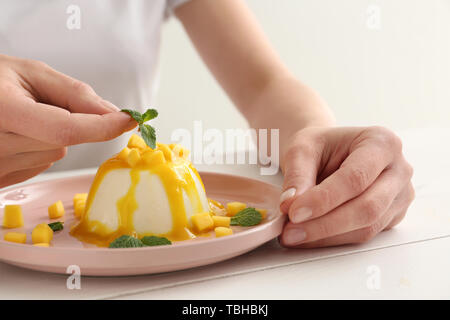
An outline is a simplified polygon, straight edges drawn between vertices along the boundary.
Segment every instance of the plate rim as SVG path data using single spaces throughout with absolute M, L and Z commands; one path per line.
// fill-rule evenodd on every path
M 130 253 L 134 252 L 157 251 L 169 250 L 174 247 L 170 246 L 154 246 L 135 248 L 126 248 L 84 247 L 39 247 L 26 244 L 31 249 L 59 251 L 68 252 L 77 252 L 88 251 L 91 253 L 99 252 L 103 253 L 107 252 L 112 253 L 114 252 L 118 254 L 125 252 Z M 286 219 L 285 215 L 278 209 L 277 216 L 268 222 L 261 225 L 255 226 L 250 229 L 232 235 L 233 239 L 237 239 L 248 236 L 250 234 L 261 231 L 270 227 L 281 219 Z M 64 177 L 52 178 L 23 185 L 14 187 L 12 186 L 0 191 L 2 193 L 25 187 L 27 187 L 44 184 L 48 182 L 52 182 L 74 178 L 79 178 L 94 177 L 96 173 L 87 173 L 81 175 Z M 205 175 L 225 176 L 230 178 L 234 178 L 252 180 L 257 182 L 277 189 L 281 192 L 281 187 L 271 183 L 248 177 L 225 173 L 206 171 L 198 171 L 200 176 Z M 4 246 L 24 249 L 24 244 L 10 242 L 0 238 L 0 248 Z M 204 241 L 198 242 L 193 242 L 189 241 L 184 242 L 180 241 L 175 245 L 177 248 L 188 247 L 204 244 Z M 230 238 L 224 237 L 217 238 L 215 237 L 204 240 L 209 243 L 214 242 L 218 243 L 223 242 L 228 242 Z

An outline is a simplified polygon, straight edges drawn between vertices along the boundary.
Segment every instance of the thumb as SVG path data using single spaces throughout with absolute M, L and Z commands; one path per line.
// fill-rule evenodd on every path
M 92 88 L 87 84 L 55 70 L 44 63 L 27 59 L 25 63 L 21 65 L 27 66 L 20 71 L 22 76 L 32 89 L 32 93 L 39 102 L 52 105 L 63 108 L 73 113 L 100 114 L 104 114 L 121 110 L 114 105 L 98 96 Z
M 283 213 L 287 214 L 292 203 L 297 197 L 309 189 L 316 185 L 316 181 L 320 163 L 320 150 L 315 149 L 320 147 L 314 145 L 312 141 L 296 137 L 302 141 L 295 144 L 290 147 L 286 153 L 284 159 L 284 166 L 283 170 L 284 176 L 283 191 L 280 197 L 280 209 Z

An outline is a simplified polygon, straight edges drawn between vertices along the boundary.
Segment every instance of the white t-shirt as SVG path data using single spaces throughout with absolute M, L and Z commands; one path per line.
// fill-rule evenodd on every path
M 165 19 L 171 14 L 173 9 L 188 0 L 19 0 L 1 0 L 0 5 L 0 53 L 15 56 L 43 61 L 55 69 L 90 84 L 100 96 L 120 107 L 142 110 L 151 105 L 156 85 L 158 54 L 160 43 L 161 27 Z M 63 170 L 97 166 L 113 154 L 119 151 L 126 143 L 129 135 L 124 135 L 112 141 L 79 145 L 70 147 L 67 156 L 53 166 L 51 170 Z

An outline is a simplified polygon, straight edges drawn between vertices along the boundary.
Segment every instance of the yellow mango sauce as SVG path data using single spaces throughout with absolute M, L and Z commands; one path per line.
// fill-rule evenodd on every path
M 169 146 L 158 143 L 155 150 L 148 148 L 144 150 L 140 150 L 141 154 L 149 152 L 163 152 L 164 158 L 158 163 L 149 166 L 142 159 L 132 168 L 125 159 L 121 159 L 118 154 L 103 163 L 99 168 L 90 189 L 86 204 L 85 210 L 81 217 L 81 221 L 70 230 L 71 235 L 82 241 L 106 248 L 113 240 L 123 235 L 130 235 L 139 238 L 150 235 L 165 237 L 172 241 L 178 241 L 187 240 L 199 235 L 190 226 L 186 213 L 183 197 L 183 189 L 191 202 L 194 213 L 204 212 L 195 182 L 189 171 L 189 167 L 194 172 L 204 189 L 202 181 L 197 171 L 187 158 L 188 151 L 174 149 L 175 144 Z M 172 215 L 172 230 L 166 234 L 138 234 L 134 228 L 133 219 L 134 213 L 139 205 L 135 197 L 135 191 L 140 179 L 140 172 L 145 170 L 157 175 L 161 180 L 167 195 Z M 112 230 L 101 222 L 89 219 L 89 210 L 103 179 L 109 171 L 122 168 L 130 168 L 130 174 L 131 184 L 126 194 L 116 202 L 119 215 L 117 230 Z

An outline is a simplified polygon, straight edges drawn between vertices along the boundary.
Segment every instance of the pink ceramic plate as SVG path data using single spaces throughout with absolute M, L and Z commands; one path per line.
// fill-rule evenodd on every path
M 30 269 L 65 274 L 69 265 L 79 265 L 82 275 L 104 276 L 149 274 L 179 270 L 205 265 L 225 260 L 245 253 L 278 236 L 281 232 L 284 220 L 278 208 L 278 202 L 280 191 L 278 187 L 256 180 L 232 175 L 200 172 L 208 196 L 221 202 L 241 201 L 255 207 L 268 209 L 268 217 L 259 225 L 252 227 L 233 227 L 234 235 L 218 238 L 213 235 L 175 243 L 169 246 L 122 249 L 100 248 L 82 243 L 69 235 L 70 227 L 78 221 L 74 218 L 72 199 L 74 194 L 88 191 L 94 176 L 88 175 L 45 181 L 0 191 L 0 222 L 3 218 L 3 207 L 7 204 L 21 204 L 26 226 L 19 229 L 0 229 L 0 261 Z M 49 222 L 47 207 L 56 200 L 62 200 L 66 209 L 65 220 L 64 231 L 56 232 L 50 248 L 31 246 L 31 231 L 38 223 Z M 27 233 L 27 244 L 10 243 L 2 240 L 5 233 L 13 231 Z

